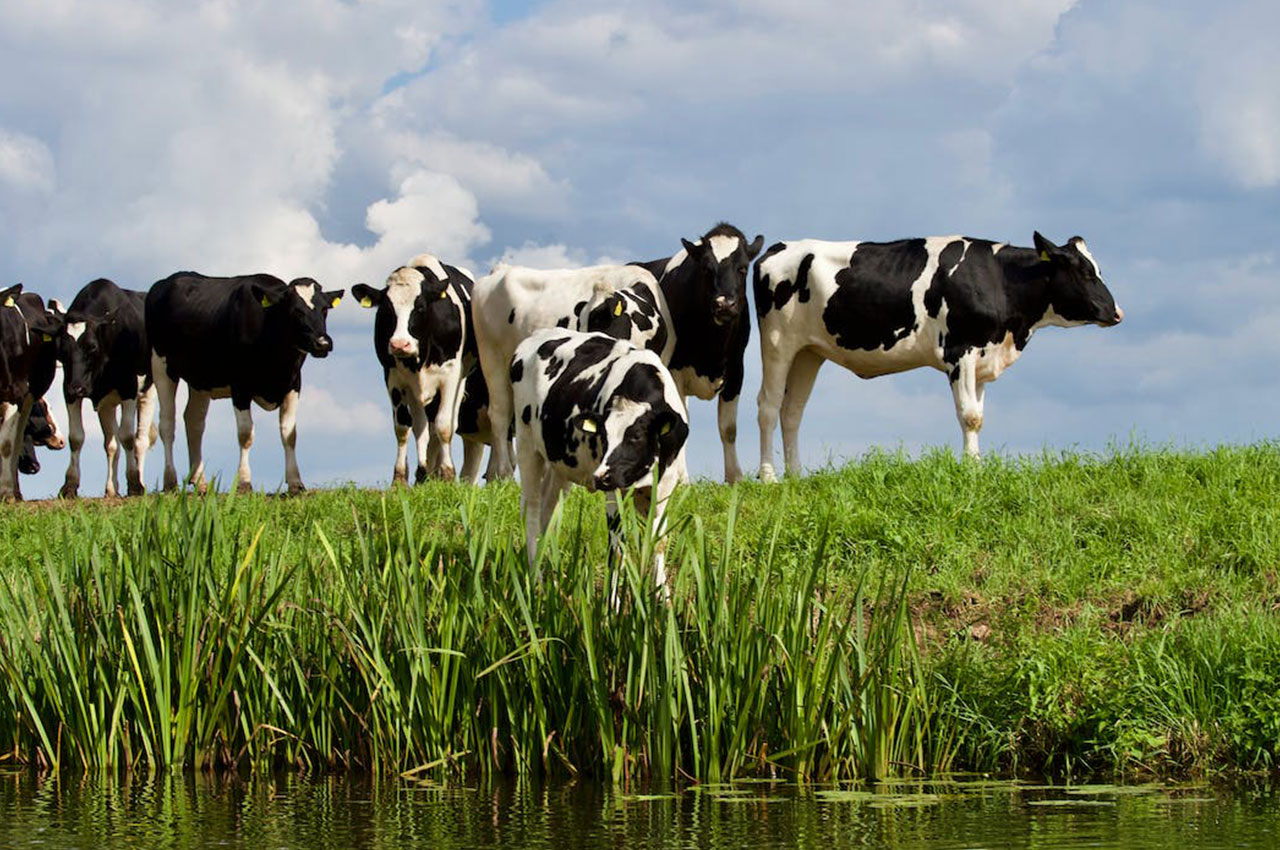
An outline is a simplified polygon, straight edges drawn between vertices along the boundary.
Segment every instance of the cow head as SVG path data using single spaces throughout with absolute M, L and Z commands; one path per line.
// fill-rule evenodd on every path
M 70 401 L 83 399 L 90 394 L 93 385 L 106 366 L 108 356 L 119 333 L 120 324 L 113 310 L 99 316 L 86 316 L 77 312 L 63 313 L 59 304 L 51 302 L 52 310 L 62 318 L 62 328 L 57 338 L 58 360 L 62 363 L 64 372 L 64 396 Z
M 61 329 L 61 317 L 47 309 L 39 295 L 23 292 L 23 284 L 18 284 L 0 291 L 0 322 L 4 327 L 3 350 L 0 354 L 0 399 L 15 403 L 29 392 L 32 366 L 54 341 Z
M 37 446 L 59 451 L 65 447 L 65 441 L 60 432 L 57 423 L 44 399 L 40 398 L 33 403 L 25 429 L 22 448 L 18 458 L 18 469 L 20 473 L 27 475 L 37 474 L 41 468 L 36 452 Z
M 1045 323 L 1066 326 L 1071 326 L 1091 323 L 1111 327 L 1122 321 L 1124 314 L 1103 282 L 1097 265 L 1081 237 L 1073 237 L 1062 247 L 1057 246 L 1035 231 L 1033 238 L 1040 262 L 1049 282 L 1049 314 Z
M 254 284 L 253 292 L 271 319 L 283 327 L 298 350 L 318 358 L 325 358 L 333 349 L 333 342 L 327 331 L 327 315 L 341 300 L 345 290 L 323 291 L 313 278 L 296 278 L 283 288 Z
M 585 452 L 590 458 L 586 468 L 594 468 L 592 488 L 605 491 L 652 485 L 655 465 L 659 476 L 674 462 L 688 436 L 688 425 L 683 410 L 669 401 L 657 366 L 650 363 L 635 363 L 629 367 L 621 383 L 606 399 L 603 411 L 586 411 L 575 416 L 570 425 L 578 439 L 580 462 L 588 459 L 580 456 Z
M 681 238 L 686 253 L 685 262 L 695 280 L 707 282 L 695 296 L 709 313 L 717 325 L 726 325 L 735 320 L 746 306 L 746 284 L 748 267 L 763 247 L 763 236 L 759 235 L 749 245 L 739 229 L 722 222 L 710 231 L 697 243 Z
M 363 307 L 380 309 L 379 323 L 387 322 L 390 326 L 386 355 L 399 360 L 415 361 L 424 356 L 423 345 L 446 336 L 451 339 L 456 336 L 460 345 L 463 319 L 460 308 L 449 296 L 449 276 L 434 258 L 430 265 L 402 266 L 391 273 L 384 288 L 379 290 L 364 284 L 353 286 L 353 294 Z M 443 352 L 431 352 L 443 361 L 453 356 Z

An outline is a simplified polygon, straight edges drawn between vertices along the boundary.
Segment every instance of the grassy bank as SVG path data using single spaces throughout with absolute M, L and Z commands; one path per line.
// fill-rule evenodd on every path
M 435 483 L 395 494 L 333 489 L 300 499 L 151 497 L 121 505 L 15 506 L 0 514 L 0 759 L 98 770 L 134 766 L 298 766 L 440 773 L 544 772 L 713 779 L 752 773 L 834 779 L 950 768 L 1175 773 L 1272 767 L 1280 738 L 1280 509 L 1280 447 L 1268 444 L 1198 453 L 1147 450 L 967 464 L 940 453 L 917 460 L 883 455 L 778 486 L 696 484 L 677 496 L 669 560 L 677 575 L 672 605 L 656 605 L 636 563 L 646 560 L 640 532 L 619 578 L 623 603 L 610 606 L 600 497 L 579 492 L 569 499 L 539 587 L 524 564 L 514 485 L 470 489 Z

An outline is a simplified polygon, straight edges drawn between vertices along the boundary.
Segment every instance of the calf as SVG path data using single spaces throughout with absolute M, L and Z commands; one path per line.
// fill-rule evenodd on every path
M 1123 317 L 1083 240 L 1076 236 L 1059 248 L 1036 232 L 1033 249 L 962 237 L 932 237 L 885 243 L 806 240 L 773 245 L 757 265 L 754 286 L 760 324 L 763 376 L 758 401 L 762 480 L 774 480 L 772 437 L 781 410 L 786 471 L 795 474 L 800 468 L 797 435 L 801 416 L 821 363 L 830 359 L 864 378 L 929 366 L 948 374 L 967 455 L 978 457 L 978 435 L 983 423 L 984 387 L 1018 359 L 1035 330 L 1043 326 L 1116 325 Z
M 492 469 L 495 475 L 505 478 L 513 473 L 508 441 L 502 437 L 511 433 L 513 405 L 509 365 L 518 344 L 539 329 L 572 328 L 585 332 L 598 331 L 654 352 L 665 362 L 672 352 L 671 319 L 653 273 L 638 266 L 599 266 L 566 270 L 539 270 L 500 264 L 477 282 L 474 291 L 474 316 L 480 362 L 489 393 L 489 415 L 494 436 Z
M 458 428 L 459 408 L 463 398 L 464 381 L 476 368 L 478 359 L 471 317 L 472 275 L 465 270 L 444 264 L 430 254 L 421 254 L 391 273 L 381 290 L 359 283 L 351 291 L 363 307 L 375 308 L 374 351 L 384 370 L 384 379 L 391 404 L 398 449 L 392 483 L 407 482 L 407 438 L 411 427 L 415 436 L 417 466 L 414 480 L 421 482 L 432 471 L 449 481 L 456 477 L 449 445 Z M 470 435 L 464 438 L 463 479 L 475 481 L 484 444 Z
M 84 286 L 71 302 L 65 314 L 63 330 L 58 339 L 58 357 L 63 366 L 63 392 L 69 420 L 70 457 L 60 497 L 76 498 L 80 481 L 80 452 L 84 442 L 83 401 L 88 398 L 101 423 L 107 466 L 105 496 L 118 495 L 118 447 L 125 451 L 127 493 L 134 496 L 144 493 L 143 466 L 146 453 L 153 441 L 155 394 L 151 374 L 151 357 L 146 335 L 145 310 L 146 293 L 122 289 L 108 279 L 97 279 Z
M 677 464 L 689 431 L 684 405 L 674 381 L 657 354 L 602 333 L 584 333 L 560 328 L 535 332 L 518 345 L 509 367 L 514 402 L 518 410 L 516 438 L 521 480 L 521 499 L 530 564 L 536 564 L 536 543 L 549 524 L 563 491 L 572 483 L 609 493 L 609 524 L 612 531 L 618 529 L 616 491 L 635 489 L 637 509 L 647 512 L 657 489 L 653 533 L 662 535 L 666 503 L 679 479 Z M 655 562 L 655 582 L 665 587 L 664 557 L 660 546 Z
M 747 268 L 763 246 L 763 235 L 748 244 L 743 233 L 731 224 L 720 223 L 695 242 L 682 239 L 683 249 L 672 257 L 637 264 L 656 276 L 673 324 L 674 347 L 669 358 L 665 358 L 683 397 L 694 396 L 706 400 L 718 397 L 718 425 L 723 447 L 725 480 L 731 483 L 742 477 L 736 451 L 737 407 L 743 380 L 743 361 L 751 329 L 746 290 Z
M 298 278 L 287 284 L 271 275 L 259 274 L 237 277 L 209 277 L 193 272 L 178 272 L 152 286 L 145 299 L 145 330 L 152 349 L 152 374 L 157 388 L 161 415 L 160 434 L 165 450 L 164 489 L 177 489 L 178 481 L 173 457 L 177 381 L 182 380 L 188 384 L 189 398 L 184 416 L 190 466 L 188 479 L 202 494 L 206 488 L 201 447 L 206 412 L 211 399 L 230 397 L 235 408 L 240 455 L 236 487 L 241 491 L 252 490 L 248 455 L 253 439 L 251 401 L 270 411 L 279 407 L 279 427 L 285 455 L 286 480 L 290 494 L 305 491 L 296 460 L 296 412 L 301 383 L 301 367 L 308 354 L 323 359 L 333 348 L 326 327 L 327 313 L 340 302 L 344 290 L 324 292 L 312 278 Z
M 55 419 L 44 398 L 40 398 L 34 401 L 26 422 L 23 441 L 17 464 L 19 473 L 25 475 L 36 475 L 41 468 L 36 452 L 36 448 L 48 448 L 52 450 L 60 450 L 66 445 Z

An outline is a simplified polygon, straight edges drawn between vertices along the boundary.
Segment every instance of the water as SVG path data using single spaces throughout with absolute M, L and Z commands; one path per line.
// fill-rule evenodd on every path
M 486 789 L 292 776 L 253 780 L 195 777 L 114 783 L 78 780 L 42 781 L 25 772 L 0 773 L 0 847 L 86 848 L 151 847 L 353 848 L 420 847 L 445 849 L 483 847 L 538 848 L 791 848 L 799 847 L 968 848 L 1272 848 L 1280 845 L 1280 802 L 1269 784 L 1225 789 L 1201 785 L 1103 786 L 1045 786 L 968 777 L 865 788 L 800 789 L 780 782 L 686 789 L 672 794 L 624 794 L 592 784 L 561 784 L 544 787 L 505 785 Z

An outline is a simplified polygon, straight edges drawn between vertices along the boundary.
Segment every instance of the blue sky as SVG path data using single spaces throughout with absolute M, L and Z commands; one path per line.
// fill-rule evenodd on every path
M 37 4 L 0 0 L 0 277 L 65 300 L 98 275 L 138 289 L 180 268 L 315 276 L 328 288 L 380 281 L 398 264 L 423 249 L 483 274 L 498 257 L 547 267 L 666 256 L 722 218 L 769 241 L 802 237 L 883 239 L 954 232 L 1028 244 L 1035 229 L 1058 241 L 1083 234 L 1127 317 L 1121 327 L 1041 331 L 1019 363 L 988 389 L 984 450 L 1011 453 L 1064 449 L 1101 450 L 1131 440 L 1194 446 L 1272 438 L 1280 429 L 1274 365 L 1280 357 L 1280 74 L 1280 6 L 1265 2 L 1135 2 L 755 0 L 744 2 L 306 2 L 275 4 L 215 0 L 194 4 L 107 0 Z M 299 454 L 308 484 L 387 482 L 395 452 L 391 422 L 372 349 L 372 317 L 348 301 L 333 315 L 336 354 L 305 366 Z M 864 381 L 827 364 L 800 432 L 808 465 L 854 457 L 873 447 L 958 450 L 960 438 L 944 376 L 923 371 Z M 233 477 L 236 453 L 230 402 L 214 403 L 204 446 L 212 471 Z M 252 467 L 259 487 L 276 488 L 284 478 L 274 415 L 259 411 Z M 720 474 L 713 405 L 694 401 L 690 459 L 695 474 Z M 739 426 L 743 467 L 755 469 L 758 348 L 751 346 Z M 60 484 L 65 456 L 44 454 L 45 473 L 23 484 L 28 496 L 48 495 Z M 101 488 L 103 459 L 93 427 L 83 461 L 86 494 Z M 148 480 L 160 475 L 159 450 L 148 457 Z

